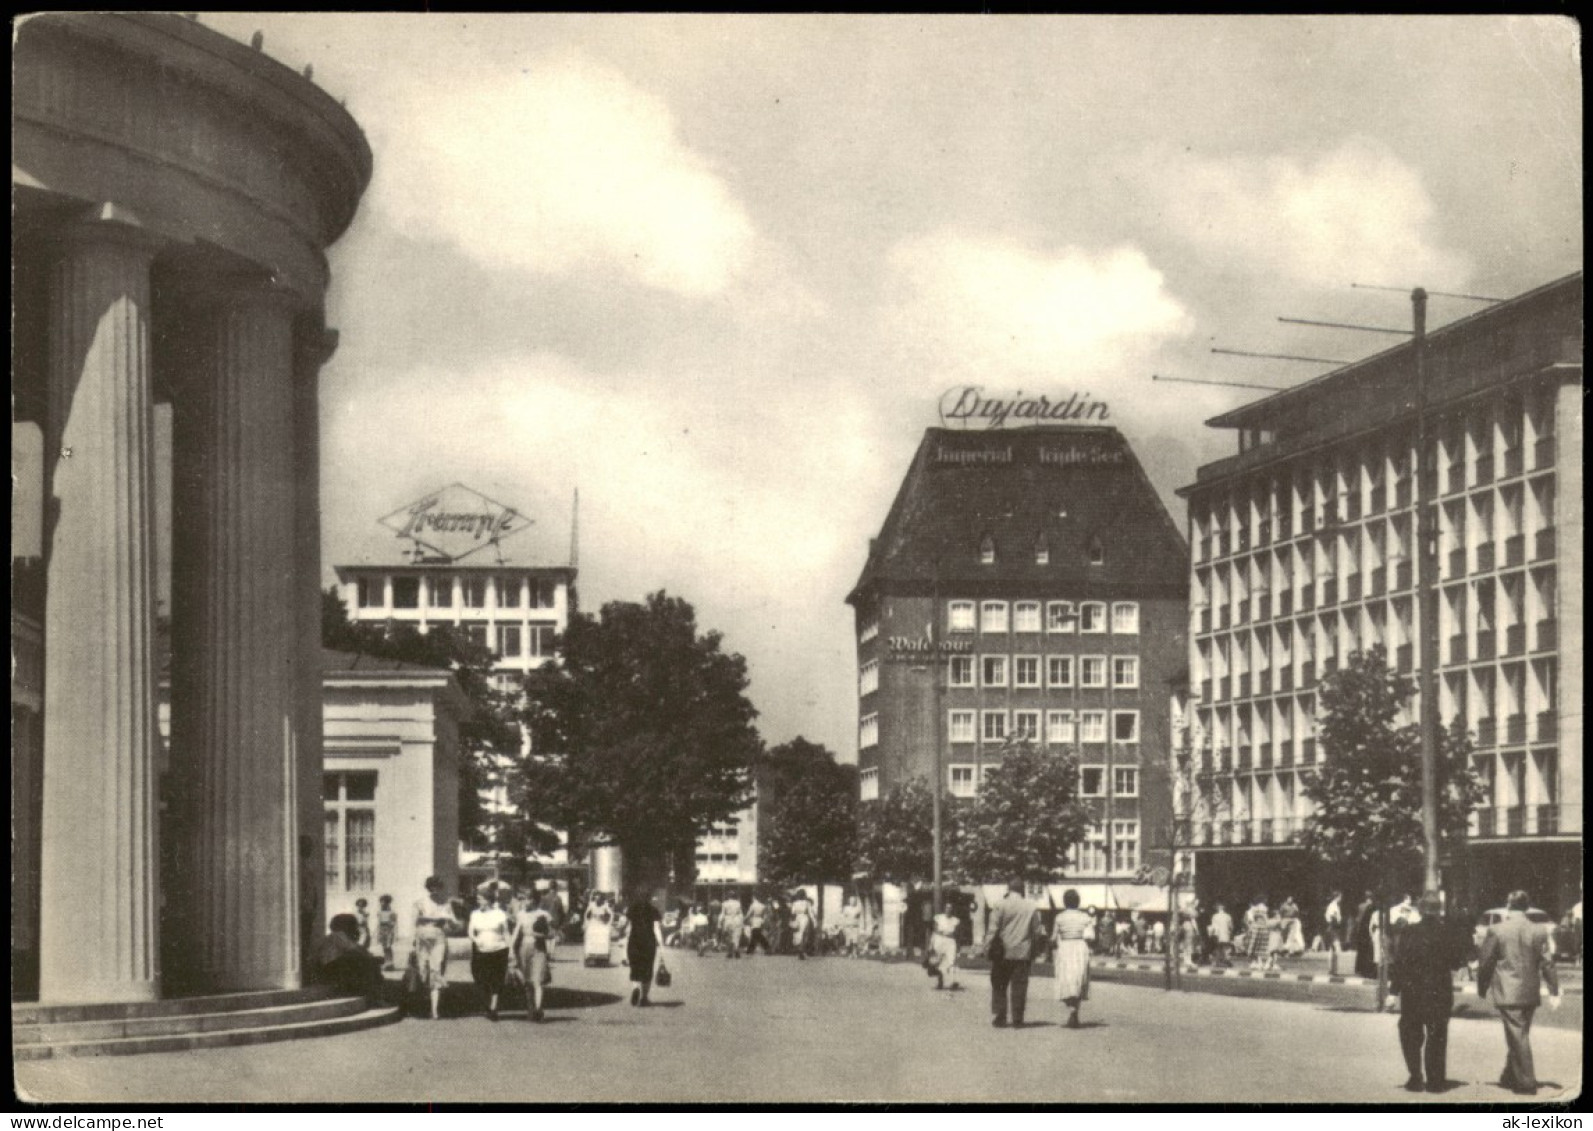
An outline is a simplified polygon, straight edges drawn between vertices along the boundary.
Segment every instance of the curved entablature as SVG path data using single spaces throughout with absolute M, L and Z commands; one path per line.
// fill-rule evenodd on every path
M 349 112 L 314 83 L 251 47 L 178 15 L 134 14 L 37 15 L 19 26 L 14 54 L 13 179 L 18 223 L 26 230 L 32 214 L 56 215 L 76 207 L 114 207 L 119 216 L 176 245 L 213 246 L 261 268 L 278 283 L 316 304 L 329 279 L 323 250 L 347 229 L 371 174 L 371 150 Z

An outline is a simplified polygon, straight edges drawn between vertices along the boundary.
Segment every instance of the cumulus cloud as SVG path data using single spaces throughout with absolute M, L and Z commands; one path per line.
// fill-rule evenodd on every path
M 1167 289 L 1162 275 L 1139 249 L 1126 245 L 1095 254 L 1072 246 L 1047 254 L 1008 239 L 942 231 L 903 242 L 889 256 L 895 299 L 887 320 L 889 330 L 909 350 L 946 377 L 1031 380 L 1044 376 L 1112 375 L 1128 361 L 1189 328 L 1190 316 Z
M 495 72 L 456 84 L 421 84 L 373 122 L 382 158 L 371 188 L 372 203 L 403 229 L 449 240 L 485 264 L 554 274 L 601 268 L 652 287 L 691 296 L 709 296 L 724 290 L 746 269 L 756 244 L 754 227 L 735 195 L 707 161 L 685 144 L 669 107 L 614 70 L 573 54 L 538 62 L 510 76 Z
M 1337 285 L 1357 279 L 1443 279 L 1449 285 L 1465 284 L 1473 268 L 1467 257 L 1439 245 L 1432 199 L 1418 171 L 1381 143 L 1355 137 L 1311 158 L 1276 156 L 1208 157 L 1163 146 L 1137 156 L 1125 181 L 1138 182 L 1151 197 L 1152 213 L 1169 232 L 1213 257 L 1292 282 Z

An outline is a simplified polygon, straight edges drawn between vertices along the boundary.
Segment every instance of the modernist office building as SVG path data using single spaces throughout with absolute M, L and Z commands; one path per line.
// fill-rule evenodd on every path
M 1201 468 L 1187 496 L 1192 554 L 1189 663 L 1203 767 L 1216 775 L 1197 826 L 1200 885 L 1209 894 L 1248 896 L 1252 890 L 1306 894 L 1319 880 L 1293 843 L 1309 810 L 1300 775 L 1322 761 L 1312 730 L 1316 686 L 1354 651 L 1381 644 L 1402 673 L 1436 667 L 1441 722 L 1461 720 L 1476 740 L 1473 768 L 1487 785 L 1488 798 L 1474 815 L 1458 893 L 1476 906 L 1496 906 L 1512 888 L 1525 887 L 1546 910 L 1561 912 L 1579 897 L 1582 826 L 1582 276 L 1578 273 L 1451 323 L 1426 336 L 1429 423 L 1425 490 L 1415 484 L 1415 349 L 1409 342 L 1209 421 L 1238 432 L 1239 454 Z M 1423 654 L 1414 526 L 1417 497 L 1429 499 L 1436 538 L 1437 654 Z
M 45 14 L 18 24 L 13 61 L 14 432 L 34 430 L 44 457 L 31 468 L 33 512 L 13 524 L 40 534 L 14 568 L 13 967 L 16 989 L 55 1003 L 150 1001 L 176 986 L 225 992 L 299 986 L 302 931 L 319 913 L 320 885 L 299 881 L 322 870 L 317 380 L 335 338 L 323 323 L 328 247 L 349 225 L 372 168 L 361 130 L 334 97 L 264 54 L 181 16 Z M 156 637 L 156 405 L 173 413 L 173 739 L 164 813 L 159 798 Z M 162 837 L 172 843 L 171 868 L 160 867 Z
M 1098 821 L 1078 850 L 1071 880 L 1128 880 L 1144 865 L 1164 865 L 1171 804 L 1163 754 L 1169 741 L 1168 691 L 1185 666 L 1187 554 L 1182 538 L 1122 435 L 1111 427 L 1051 425 L 983 432 L 928 429 L 848 601 L 855 610 L 858 675 L 858 753 L 862 798 L 871 801 L 912 777 L 933 781 L 939 764 L 946 791 L 971 797 L 1014 739 L 1026 739 L 1044 750 L 1077 750 L 1082 758 L 1080 792 L 1094 804 Z

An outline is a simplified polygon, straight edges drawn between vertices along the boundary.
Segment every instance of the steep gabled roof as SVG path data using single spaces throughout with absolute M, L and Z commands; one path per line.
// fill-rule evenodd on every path
M 1014 584 L 1094 590 L 1180 592 L 1187 591 L 1187 549 L 1178 530 L 1123 436 L 1111 427 L 1054 425 L 982 432 L 936 428 L 928 429 L 849 600 L 854 601 L 869 587 L 894 584 Z M 994 545 L 995 564 L 981 562 L 981 545 L 987 537 Z M 1037 562 L 1036 548 L 1043 539 L 1049 561 Z M 1098 544 L 1103 565 L 1092 564 L 1091 547 Z

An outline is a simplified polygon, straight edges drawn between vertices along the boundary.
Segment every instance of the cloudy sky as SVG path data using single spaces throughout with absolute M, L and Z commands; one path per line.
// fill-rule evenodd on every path
M 1354 360 L 1394 339 L 1284 326 L 1278 315 L 1405 326 L 1409 300 L 1349 283 L 1509 296 L 1581 267 L 1581 109 L 1575 25 L 1563 18 L 716 17 L 213 14 L 201 20 L 244 41 L 258 28 L 267 51 L 343 99 L 371 141 L 376 171 L 353 227 L 334 249 L 330 316 L 342 345 L 322 376 L 326 563 L 346 560 L 381 533 L 376 518 L 433 487 L 459 479 L 555 525 L 580 489 L 581 597 L 587 609 L 661 588 L 686 597 L 748 662 L 764 735 L 772 744 L 801 733 L 855 758 L 854 666 L 848 591 L 942 391 L 959 384 L 1105 399 L 1182 525 L 1174 489 L 1233 443 L 1200 423 L 1257 393 L 1150 381 L 1151 375 L 1275 384 L 1303 381 L 1326 367 L 1212 355 L 1211 346 Z M 1474 302 L 1434 299 L 1435 324 L 1478 310 Z

